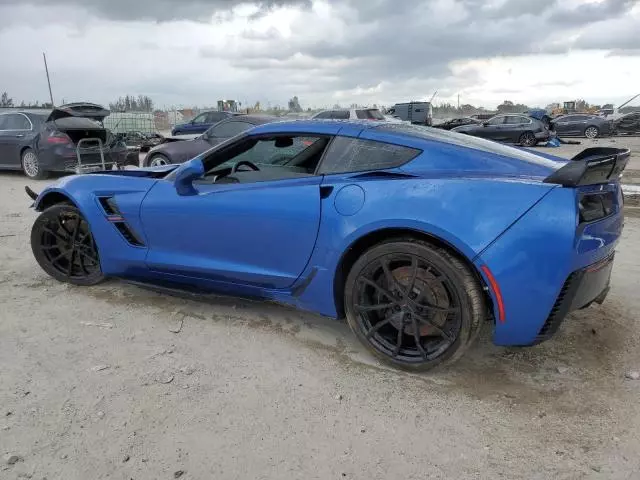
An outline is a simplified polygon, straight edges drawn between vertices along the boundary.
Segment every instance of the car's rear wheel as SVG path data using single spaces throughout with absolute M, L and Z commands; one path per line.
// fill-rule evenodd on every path
M 165 155 L 161 154 L 154 154 L 150 156 L 150 157 L 146 162 L 147 166 L 150 167 L 155 167 L 162 166 L 170 164 L 169 160 Z
M 598 127 L 594 126 L 590 126 L 585 129 L 584 136 L 587 138 L 594 139 L 598 137 L 599 135 L 599 131 Z
M 519 144 L 522 146 L 527 147 L 532 147 L 536 145 L 537 144 L 537 140 L 534 133 L 532 132 L 525 132 L 520 136 L 519 140 Z
M 359 340 L 377 357 L 400 368 L 417 371 L 428 370 L 444 362 L 450 362 L 460 357 L 477 336 L 483 322 L 485 309 L 482 289 L 473 273 L 458 259 L 446 250 L 421 241 L 406 238 L 389 241 L 373 247 L 367 251 L 355 262 L 346 280 L 344 296 L 347 321 Z
M 58 281 L 85 286 L 97 284 L 105 278 L 101 270 L 98 252 L 90 227 L 86 220 L 75 206 L 65 203 L 60 203 L 47 208 L 36 220 L 31 230 L 31 245 L 34 256 L 42 269 Z
M 21 159 L 22 170 L 26 176 L 32 179 L 47 179 L 49 172 L 43 169 L 38 156 L 34 150 L 27 148 L 22 152 Z

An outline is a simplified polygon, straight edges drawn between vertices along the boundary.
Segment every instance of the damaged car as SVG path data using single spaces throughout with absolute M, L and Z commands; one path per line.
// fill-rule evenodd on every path
M 228 139 L 257 126 L 266 123 L 276 121 L 277 117 L 257 115 L 239 115 L 233 116 L 214 125 L 201 135 L 191 139 L 182 141 L 168 141 L 150 149 L 143 163 L 145 167 L 182 163 L 208 150 L 214 146 Z
M 554 336 L 569 313 L 606 300 L 616 250 L 624 222 L 620 177 L 631 155 L 627 148 L 588 148 L 568 160 L 433 128 L 383 122 L 305 120 L 264 123 L 214 147 L 183 164 L 71 176 L 48 186 L 38 194 L 26 187 L 38 214 L 30 234 L 33 256 L 44 271 L 57 280 L 79 286 L 95 285 L 112 276 L 157 290 L 215 300 L 220 293 L 278 302 L 336 319 L 345 318 L 357 338 L 376 357 L 396 367 L 420 372 L 460 358 L 479 337 L 484 325 L 492 329 L 494 344 L 505 346 L 535 345 Z M 581 315 L 573 314 L 567 320 L 579 324 Z M 575 328 L 591 331 L 591 322 Z
M 538 142 L 547 141 L 550 137 L 550 132 L 542 121 L 523 114 L 510 114 L 506 115 L 497 115 L 486 121 L 476 124 L 471 124 L 453 128 L 452 131 L 496 141 L 507 143 L 518 144 L 525 147 L 534 147 Z
M 0 169 L 21 170 L 31 179 L 46 179 L 51 172 L 78 172 L 78 164 L 93 165 L 113 165 L 119 167 L 127 164 L 127 148 L 123 141 L 118 141 L 102 123 L 110 111 L 99 105 L 88 103 L 75 103 L 56 107 L 47 115 L 39 113 L 16 111 L 0 114 Z

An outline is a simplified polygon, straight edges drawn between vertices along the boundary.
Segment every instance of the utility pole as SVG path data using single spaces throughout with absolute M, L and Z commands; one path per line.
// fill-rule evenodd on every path
M 460 107 L 460 94 L 458 94 L 457 97 L 457 108 L 459 111 Z
M 45 68 L 47 79 L 48 86 L 50 97 L 51 104 L 52 108 L 54 106 L 54 102 L 52 92 L 49 74 L 46 57 L 45 53 L 43 51 L 43 56 Z

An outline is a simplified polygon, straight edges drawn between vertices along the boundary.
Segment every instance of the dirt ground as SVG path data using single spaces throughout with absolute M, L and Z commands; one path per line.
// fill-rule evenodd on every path
M 640 370 L 640 295 L 640 218 L 628 218 L 613 273 L 612 290 L 605 303 L 570 315 L 557 337 L 534 348 L 512 349 L 492 346 L 488 327 L 474 348 L 457 365 L 426 375 L 412 375 L 385 368 L 366 354 L 344 324 L 273 305 L 226 299 L 203 303 L 165 296 L 115 281 L 91 288 L 79 288 L 55 282 L 38 267 L 29 248 L 29 231 L 35 215 L 22 188 L 27 182 L 38 192 L 47 182 L 28 182 L 19 174 L 1 173 L 0 178 L 0 430 L 0 479 L 285 479 L 640 479 L 640 380 L 625 379 L 627 373 Z

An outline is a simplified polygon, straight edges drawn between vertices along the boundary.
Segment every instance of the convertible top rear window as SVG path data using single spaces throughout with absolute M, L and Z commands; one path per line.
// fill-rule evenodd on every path
M 436 141 L 477 150 L 513 158 L 534 164 L 548 167 L 556 169 L 562 166 L 562 162 L 543 157 L 522 149 L 509 146 L 481 138 L 449 131 L 420 126 L 405 124 L 384 124 L 374 128 L 377 130 L 406 135 L 427 140 Z

